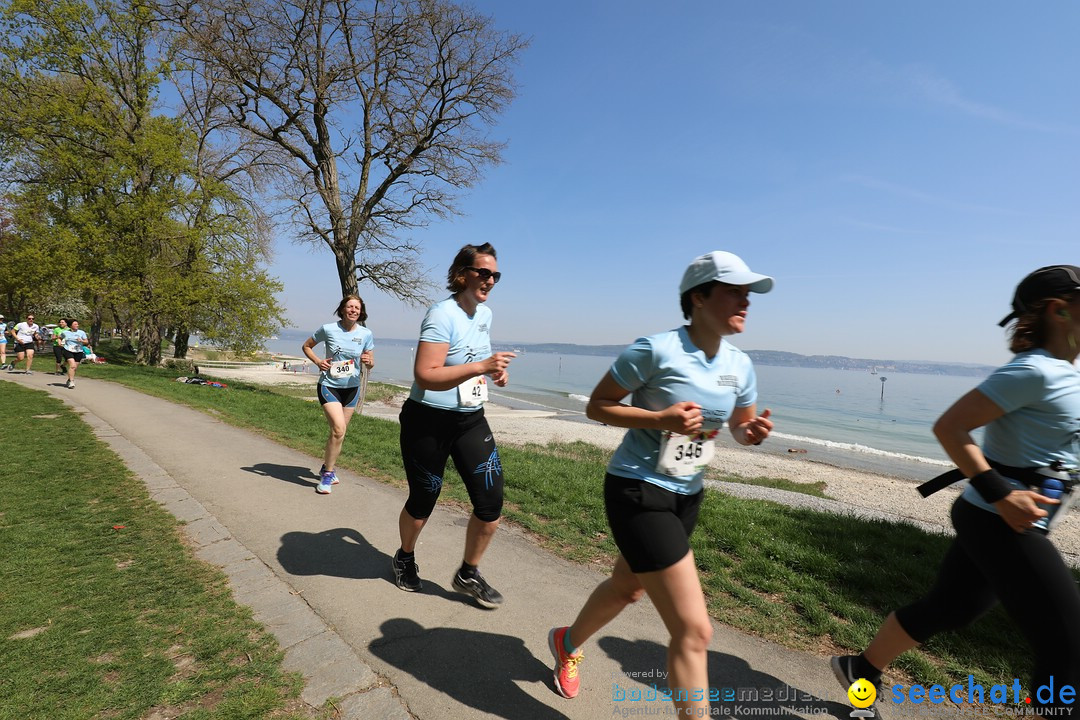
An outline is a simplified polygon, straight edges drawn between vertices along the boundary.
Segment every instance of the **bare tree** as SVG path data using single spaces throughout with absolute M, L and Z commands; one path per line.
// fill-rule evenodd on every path
M 457 192 L 476 183 L 485 167 L 498 163 L 504 144 L 491 140 L 485 132 L 514 96 L 512 67 L 527 43 L 522 37 L 496 31 L 490 18 L 444 0 L 180 0 L 168 10 L 183 36 L 182 53 L 201 74 L 201 90 L 215 93 L 233 123 L 284 154 L 281 190 L 303 240 L 326 244 L 334 254 L 343 293 L 354 293 L 362 281 L 410 302 L 423 300 L 428 285 L 417 260 L 419 248 L 408 235 L 409 231 L 456 212 Z

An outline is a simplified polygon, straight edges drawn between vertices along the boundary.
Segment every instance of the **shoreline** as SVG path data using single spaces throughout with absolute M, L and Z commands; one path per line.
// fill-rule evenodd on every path
M 821 511 L 912 523 L 927 531 L 952 534 L 949 512 L 964 484 L 949 487 L 924 500 L 916 491 L 916 484 L 945 470 L 939 466 L 916 462 L 902 472 L 888 473 L 840 465 L 829 460 L 840 453 L 822 453 L 818 447 L 800 453 L 796 442 L 768 442 L 761 447 L 734 446 L 729 437 L 716 444 L 716 454 L 710 466 L 721 474 L 750 479 L 762 477 L 779 478 L 801 483 L 824 482 L 826 500 L 800 493 L 740 483 L 706 481 L 711 486 L 730 495 L 771 501 Z M 553 410 L 522 410 L 496 400 L 485 405 L 485 415 L 498 442 L 520 447 L 529 444 L 545 445 L 550 442 L 586 442 L 611 451 L 620 443 L 625 430 Z M 317 375 L 283 372 L 279 365 L 260 367 L 230 368 L 202 368 L 204 375 L 268 385 L 316 386 Z M 1080 513 L 1071 513 L 1050 537 L 1072 566 L 1080 563 Z M 407 396 L 407 387 L 390 403 L 369 401 L 364 405 L 363 414 L 397 422 L 401 404 Z M 890 460 L 890 467 L 903 464 Z

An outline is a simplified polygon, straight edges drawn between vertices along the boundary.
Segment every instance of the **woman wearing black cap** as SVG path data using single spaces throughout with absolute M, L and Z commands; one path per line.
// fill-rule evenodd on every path
M 1073 705 L 1058 692 L 1066 685 L 1080 692 L 1080 593 L 1069 569 L 1046 535 L 1062 515 L 1056 512 L 1070 496 L 1068 489 L 1076 481 L 1080 447 L 1080 372 L 1075 365 L 1080 333 L 1080 267 L 1061 265 L 1041 268 L 1027 276 L 1016 289 L 1011 312 L 999 325 L 1014 321 L 1009 349 L 1017 355 L 947 410 L 934 426 L 936 438 L 970 483 L 951 508 L 956 537 L 941 566 L 936 584 L 925 597 L 890 614 L 867 649 L 860 655 L 831 658 L 834 674 L 845 689 L 861 677 L 878 684 L 882 670 L 897 657 L 942 631 L 965 627 L 999 602 L 1026 637 L 1036 655 L 1032 683 L 1032 708 L 1052 710 Z M 972 441 L 971 430 L 986 426 L 982 450 Z M 1036 693 L 1037 689 L 1052 682 L 1054 693 Z

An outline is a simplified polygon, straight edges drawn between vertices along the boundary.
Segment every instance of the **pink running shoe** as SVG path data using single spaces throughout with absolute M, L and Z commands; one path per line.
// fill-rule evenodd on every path
M 548 639 L 549 647 L 556 661 L 554 669 L 554 682 L 557 693 L 566 698 L 574 698 L 579 694 L 580 682 L 578 675 L 578 665 L 583 657 L 583 653 L 580 649 L 574 654 L 567 653 L 564 644 L 564 638 L 569 627 L 551 628 Z

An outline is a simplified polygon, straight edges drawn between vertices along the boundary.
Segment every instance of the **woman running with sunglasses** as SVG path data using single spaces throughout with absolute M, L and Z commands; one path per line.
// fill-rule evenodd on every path
M 334 468 L 342 447 L 348 425 L 358 404 L 363 370 L 361 364 L 370 369 L 374 364 L 373 350 L 374 346 L 373 334 L 365 326 L 367 315 L 363 300 L 358 295 L 345 295 L 335 311 L 340 321 L 320 326 L 302 346 L 303 354 L 322 370 L 317 387 L 317 395 L 330 429 L 330 433 L 325 447 L 319 483 L 316 488 L 317 494 L 330 494 L 333 485 L 339 484 Z M 325 357 L 320 358 L 313 350 L 320 342 L 325 344 Z
M 503 501 L 504 475 L 496 446 L 482 407 L 487 398 L 487 376 L 500 388 L 508 384 L 508 366 L 514 353 L 491 351 L 490 331 L 492 312 L 484 303 L 501 276 L 497 269 L 496 250 L 488 244 L 463 246 L 449 268 L 447 289 L 454 294 L 431 307 L 423 320 L 414 365 L 414 382 L 400 415 L 400 446 L 410 494 L 399 516 L 400 547 L 391 563 L 397 587 L 410 592 L 422 589 L 415 557 L 416 543 L 439 498 L 447 459 L 451 458 L 469 494 L 474 509 L 467 526 L 463 562 L 451 581 L 454 590 L 473 596 L 482 607 L 495 608 L 502 604 L 504 597 L 487 583 L 477 568 L 499 524 Z
M 694 259 L 680 282 L 680 306 L 689 325 L 640 339 L 623 351 L 591 394 L 586 413 L 592 420 L 629 429 L 608 465 L 604 485 L 605 508 L 612 535 L 619 552 L 611 577 L 596 587 L 571 626 L 551 629 L 548 646 L 555 658 L 555 688 L 563 697 L 574 698 L 579 691 L 578 665 L 582 658 L 581 647 L 627 606 L 647 592 L 671 635 L 667 656 L 668 684 L 679 717 L 708 716 L 707 651 L 713 632 L 689 540 L 703 499 L 703 473 L 714 451 L 714 438 L 726 422 L 735 441 L 742 445 L 759 445 L 772 431 L 768 409 L 758 415 L 756 408 L 756 377 L 749 357 L 723 339 L 744 331 L 750 292 L 770 292 L 774 279 L 752 272 L 737 255 L 716 251 Z M 631 404 L 621 402 L 630 394 Z
M 27 315 L 26 321 L 16 324 L 14 328 L 16 362 L 21 362 L 25 357 L 25 374 L 32 375 L 32 367 L 35 351 L 35 345 L 40 333 L 40 327 L 34 322 L 35 318 L 32 313 Z
M 832 670 L 845 689 L 862 677 L 877 686 L 883 671 L 895 658 L 941 632 L 965 627 L 1000 602 L 1035 651 L 1031 709 L 1053 715 L 1073 706 L 1056 691 L 1068 685 L 1080 687 L 1080 591 L 1065 561 L 1048 538 L 1047 510 L 1056 514 L 1058 500 L 1031 488 L 1047 488 L 1048 472 L 1059 485 L 1047 494 L 1055 494 L 1066 487 L 1080 460 L 1080 372 L 1075 365 L 1080 333 L 1080 267 L 1063 265 L 1043 267 L 1027 276 L 1015 290 L 1011 314 L 1001 321 L 1002 327 L 1014 319 L 1009 349 L 1017 355 L 949 408 L 934 425 L 934 434 L 969 485 L 952 506 L 951 518 L 957 534 L 940 567 L 936 583 L 923 598 L 890 614 L 864 653 L 831 658 Z M 976 446 L 970 431 L 985 426 L 983 447 Z M 943 475 L 919 489 L 926 495 L 942 484 Z M 1050 697 L 1033 690 L 1052 683 L 1055 690 Z

